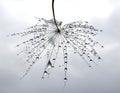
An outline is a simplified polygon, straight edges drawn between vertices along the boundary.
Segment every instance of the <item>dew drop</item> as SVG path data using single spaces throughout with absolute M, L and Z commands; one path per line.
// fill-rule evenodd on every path
M 49 59 L 47 66 L 49 69 L 52 68 L 52 64 L 50 60 Z
M 56 60 L 54 57 L 53 60 Z
M 44 71 L 44 75 L 47 75 L 49 73 L 46 71 Z
M 64 81 L 67 81 L 67 78 L 65 76 Z
M 98 59 L 101 59 L 101 57 L 98 57 Z
M 65 68 L 65 71 L 67 71 L 67 68 Z
M 88 66 L 91 67 L 91 65 Z

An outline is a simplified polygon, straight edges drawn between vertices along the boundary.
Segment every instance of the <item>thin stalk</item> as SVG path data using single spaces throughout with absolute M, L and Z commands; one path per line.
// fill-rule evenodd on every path
M 55 16 L 54 7 L 54 0 L 52 0 L 52 6 L 53 18 L 55 24 L 58 32 L 60 33 L 60 31 L 57 24 Z

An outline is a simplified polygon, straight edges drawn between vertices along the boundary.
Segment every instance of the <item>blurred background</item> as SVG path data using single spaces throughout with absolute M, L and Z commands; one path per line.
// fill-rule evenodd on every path
M 35 24 L 38 21 L 33 17 L 38 17 L 48 19 L 48 20 L 52 18 L 51 0 L 0 0 L 0 93 L 120 93 L 120 0 L 55 0 L 55 11 L 57 20 L 63 21 L 63 24 L 79 20 L 83 21 L 87 21 L 92 24 L 97 28 L 103 30 L 103 32 L 96 36 L 95 40 L 98 41 L 106 47 L 102 48 L 97 49 L 102 59 L 100 62 L 96 62 L 98 65 L 93 64 L 92 69 L 88 67 L 80 57 L 73 54 L 69 55 L 69 64 L 68 81 L 64 89 L 64 82 L 63 78 L 64 76 L 63 72 L 63 68 L 57 67 L 52 72 L 49 78 L 45 80 L 40 80 L 44 69 L 44 60 L 42 60 L 35 65 L 31 70 L 27 76 L 21 81 L 18 79 L 22 76 L 26 69 L 25 58 L 24 56 L 18 56 L 16 55 L 20 49 L 15 47 L 18 43 L 26 39 L 25 38 L 15 37 L 6 37 L 11 33 L 22 32 L 28 27 Z M 59 64 L 59 60 L 57 63 Z

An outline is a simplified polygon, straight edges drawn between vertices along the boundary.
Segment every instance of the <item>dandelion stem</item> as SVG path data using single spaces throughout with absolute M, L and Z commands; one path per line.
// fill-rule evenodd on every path
M 52 0 L 52 6 L 53 18 L 55 24 L 58 32 L 60 33 L 60 31 L 57 25 L 56 18 L 55 17 L 54 4 L 54 0 Z

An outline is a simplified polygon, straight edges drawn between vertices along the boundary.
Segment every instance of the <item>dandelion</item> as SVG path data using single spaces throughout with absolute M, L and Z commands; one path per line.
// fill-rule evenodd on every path
M 94 40 L 93 41 L 93 37 L 97 35 L 98 33 L 102 31 L 97 29 L 92 25 L 90 25 L 87 21 L 81 22 L 83 21 L 77 21 L 66 24 L 62 24 L 64 23 L 62 21 L 58 21 L 55 19 L 54 6 L 54 0 L 52 1 L 53 19 L 49 20 L 47 20 L 43 18 L 38 18 L 36 17 L 38 21 L 35 25 L 28 28 L 27 27 L 27 31 L 19 33 L 14 33 L 10 35 L 12 36 L 19 35 L 23 37 L 30 35 L 32 35 L 34 36 L 18 45 L 16 47 L 25 46 L 25 50 L 21 51 L 23 53 L 27 54 L 28 57 L 27 58 L 26 62 L 30 63 L 29 64 L 29 66 L 27 69 L 25 73 L 21 79 L 25 77 L 28 73 L 34 64 L 43 57 L 43 54 L 46 54 L 47 58 L 47 62 L 43 73 L 42 79 L 43 79 L 50 74 L 50 72 L 54 67 L 55 69 L 55 65 L 58 53 L 62 51 L 63 60 L 64 74 L 64 80 L 67 81 L 68 79 L 67 75 L 68 67 L 68 59 L 69 49 L 71 49 L 83 59 L 86 64 L 90 67 L 91 67 L 91 63 L 94 62 L 94 58 L 101 59 L 101 58 L 98 54 L 95 48 L 96 45 L 103 47 L 100 43 Z

